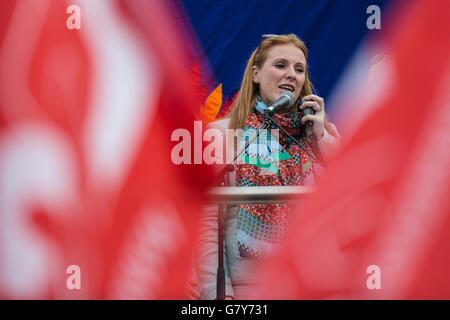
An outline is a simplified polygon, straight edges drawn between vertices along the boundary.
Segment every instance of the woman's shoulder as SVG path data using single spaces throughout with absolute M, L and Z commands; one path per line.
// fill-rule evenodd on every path
M 230 122 L 230 118 L 226 118 L 224 119 L 218 120 L 211 122 L 207 125 L 207 129 L 218 129 L 222 131 L 225 131 L 228 127 Z

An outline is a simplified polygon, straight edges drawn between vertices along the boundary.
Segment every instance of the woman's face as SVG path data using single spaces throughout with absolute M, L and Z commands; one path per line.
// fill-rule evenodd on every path
M 273 46 L 269 51 L 266 60 L 261 68 L 253 66 L 253 81 L 259 84 L 259 94 L 262 100 L 268 105 L 279 99 L 280 95 L 283 91 L 291 91 L 297 100 L 305 81 L 305 77 L 306 59 L 304 54 L 301 49 L 292 44 Z

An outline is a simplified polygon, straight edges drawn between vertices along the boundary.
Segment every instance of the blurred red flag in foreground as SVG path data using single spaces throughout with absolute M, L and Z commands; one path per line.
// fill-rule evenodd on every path
M 436 1 L 407 1 L 399 8 L 388 37 L 379 40 L 388 53 L 388 57 L 380 72 L 388 81 L 375 83 L 382 88 L 382 95 L 376 97 L 371 116 L 362 123 L 337 157 L 331 162 L 321 183 L 319 192 L 312 197 L 293 224 L 286 246 L 274 260 L 265 266 L 263 289 L 258 297 L 281 299 L 450 299 L 450 203 L 449 198 L 450 188 L 450 90 L 450 2 L 446 0 Z M 348 92 L 346 104 L 352 103 L 352 92 Z M 359 100 L 354 109 L 365 107 Z
M 183 55 L 183 41 L 177 33 L 165 1 L 44 1 L 1 1 L 0 38 L 1 48 L 0 69 L 0 298 L 117 298 L 138 299 L 183 298 L 194 246 L 194 232 L 202 194 L 209 181 L 208 172 L 200 166 L 175 166 L 171 160 L 171 133 L 178 128 L 193 128 L 194 112 L 190 90 L 186 86 L 189 68 Z

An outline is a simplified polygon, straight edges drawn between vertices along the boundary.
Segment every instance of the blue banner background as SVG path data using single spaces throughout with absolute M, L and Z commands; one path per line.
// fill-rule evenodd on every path
M 271 33 L 280 34 L 295 33 L 306 43 L 309 53 L 309 75 L 318 95 L 327 99 L 347 64 L 360 44 L 367 35 L 379 34 L 384 30 L 369 30 L 365 24 L 370 14 L 365 12 L 370 5 L 378 5 L 381 10 L 381 22 L 382 26 L 385 10 L 395 0 L 314 0 L 295 0 L 291 1 L 255 0 L 243 1 L 231 0 L 205 0 L 199 1 L 179 0 L 188 21 L 192 26 L 200 47 L 199 56 L 201 71 L 206 85 L 211 89 L 222 82 L 223 98 L 231 97 L 238 91 L 246 63 L 251 53 L 258 45 L 262 34 Z

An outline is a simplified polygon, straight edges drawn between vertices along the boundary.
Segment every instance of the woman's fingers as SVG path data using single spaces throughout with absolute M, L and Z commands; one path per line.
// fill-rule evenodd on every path
M 302 97 L 306 100 L 313 100 L 317 101 L 321 104 L 324 104 L 324 99 L 322 97 L 312 94 Z
M 320 116 L 314 115 L 306 115 L 308 116 L 303 116 L 301 121 L 303 125 L 306 121 L 308 121 L 309 120 L 315 123 L 316 122 L 323 122 L 323 120 Z
M 322 117 L 321 116 L 313 115 L 309 115 L 302 117 L 302 124 L 304 124 L 308 121 L 313 121 L 312 132 L 319 140 L 323 137 L 324 131 L 324 121 Z
M 305 101 L 300 107 L 301 111 L 302 110 L 307 107 L 312 107 L 316 112 L 320 112 L 321 110 L 321 108 L 318 102 L 316 101 Z
M 308 101 L 313 101 L 318 103 L 320 108 L 323 110 L 324 110 L 324 100 L 323 98 L 316 95 L 311 94 L 303 97 L 306 100 L 305 104 Z
M 303 110 L 309 106 L 315 110 L 315 115 L 304 115 L 301 121 L 303 125 L 308 121 L 313 121 L 312 132 L 319 140 L 323 137 L 324 131 L 325 112 L 324 107 L 324 99 L 316 95 L 309 95 L 304 97 L 304 102 L 298 109 Z

